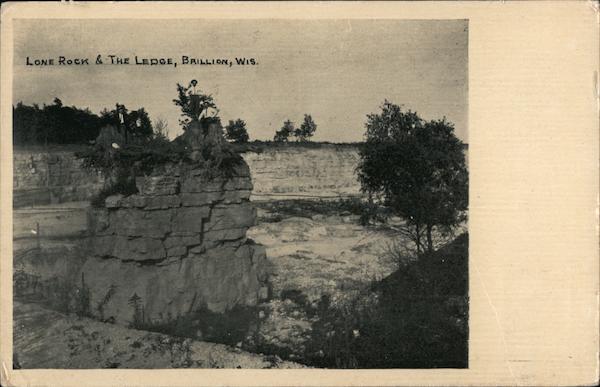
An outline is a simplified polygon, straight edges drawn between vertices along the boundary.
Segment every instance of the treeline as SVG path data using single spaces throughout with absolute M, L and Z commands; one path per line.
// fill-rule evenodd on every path
M 310 139 L 315 133 L 317 128 L 316 124 L 310 115 L 305 114 L 303 122 L 299 128 L 295 128 L 294 123 L 288 119 L 283 124 L 282 128 L 277 131 L 276 132 L 272 141 L 279 144 L 296 142 L 305 144 L 310 143 Z M 225 129 L 225 138 L 231 142 L 238 144 L 246 144 L 250 139 L 246 127 L 246 123 L 241 118 L 234 121 L 231 119 Z
M 55 98 L 52 104 L 41 107 L 37 104 L 27 105 L 20 102 L 13 106 L 13 145 L 82 144 L 88 144 L 97 138 L 102 127 L 109 124 L 116 125 L 123 124 L 131 134 L 144 136 L 151 135 L 153 131 L 151 122 L 146 111 L 142 108 L 129 112 L 123 105 L 119 105 L 113 110 L 104 109 L 99 115 L 92 112 L 88 109 L 81 109 L 74 106 L 64 106 L 60 99 Z
M 109 110 L 105 108 L 99 115 L 94 113 L 87 108 L 81 109 L 74 106 L 64 106 L 60 98 L 55 98 L 52 104 L 41 107 L 37 104 L 29 105 L 19 102 L 13 108 L 13 144 L 18 145 L 85 144 L 89 144 L 97 138 L 102 127 L 110 125 L 125 129 L 125 133 L 131 134 L 135 137 L 150 138 L 154 134 L 166 137 L 168 130 L 164 121 L 158 120 L 154 129 L 146 111 L 142 108 L 130 111 L 123 105 L 116 104 L 115 109 Z M 317 126 L 311 116 L 305 113 L 303 122 L 299 128 L 295 127 L 293 122 L 286 120 L 281 129 L 276 132 L 273 141 L 277 143 L 285 143 L 293 141 L 307 143 L 316 132 Z M 247 143 L 250 139 L 245 121 L 241 119 L 229 121 L 224 130 L 224 137 L 231 142 L 240 144 Z M 175 100 L 179 106 L 184 106 L 189 101 L 185 100 Z M 179 99 L 187 96 L 185 87 Z M 185 121 L 180 122 L 185 129 Z
M 317 126 L 313 119 L 311 115 L 305 114 L 303 122 L 299 128 L 295 128 L 293 123 L 289 119 L 284 122 L 282 128 L 276 132 L 274 138 L 274 142 L 288 142 L 294 137 L 296 141 L 305 142 L 309 141 L 316 131 Z

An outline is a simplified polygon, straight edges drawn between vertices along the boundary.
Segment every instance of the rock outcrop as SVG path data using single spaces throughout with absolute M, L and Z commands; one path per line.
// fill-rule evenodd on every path
M 246 238 L 246 231 L 256 223 L 256 210 L 249 200 L 253 186 L 247 164 L 242 162 L 232 170 L 208 177 L 205 169 L 196 164 L 164 165 L 149 176 L 136 178 L 136 183 L 139 193 L 128 196 L 117 195 L 106 198 L 105 207 L 90 210 L 88 227 L 92 235 L 90 245 L 92 253 L 81 269 L 86 288 L 89 289 L 93 314 L 101 311 L 102 319 L 113 318 L 119 323 L 129 323 L 142 317 L 144 323 L 162 323 L 204 308 L 214 312 L 224 312 L 238 305 L 255 305 L 259 300 L 267 297 L 266 276 L 263 268 L 266 255 L 264 247 Z

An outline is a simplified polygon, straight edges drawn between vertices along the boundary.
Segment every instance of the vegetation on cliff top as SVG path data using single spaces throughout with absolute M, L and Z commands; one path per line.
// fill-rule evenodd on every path
M 146 111 L 142 108 L 130 111 L 123 105 L 118 105 L 112 110 L 105 109 L 98 115 L 93 113 L 88 109 L 83 109 L 72 106 L 64 106 L 60 98 L 55 98 L 52 104 L 41 107 L 37 104 L 27 105 L 20 102 L 13 108 L 13 143 L 18 146 L 29 145 L 74 144 L 88 144 L 97 138 L 102 127 L 111 124 L 115 125 L 121 123 L 133 137 L 143 136 L 148 137 L 153 133 L 152 125 Z
M 316 131 L 317 125 L 314 121 L 311 115 L 305 113 L 303 122 L 299 128 L 295 128 L 293 122 L 288 119 L 283 124 L 282 128 L 275 133 L 273 141 L 279 143 L 288 143 L 292 137 L 295 137 L 296 142 L 305 143 L 309 141 Z
M 151 174 L 155 168 L 168 163 L 178 164 L 185 163 L 194 165 L 204 169 L 208 177 L 231 173 L 236 165 L 242 162 L 241 156 L 226 142 L 215 144 L 209 143 L 206 136 L 198 149 L 185 138 L 185 134 L 172 141 L 166 138 L 163 131 L 139 131 L 130 136 L 127 121 L 123 122 L 123 111 L 118 109 L 114 114 L 121 118 L 121 122 L 113 121 L 101 131 L 94 144 L 83 151 L 77 152 L 76 156 L 83 160 L 83 167 L 102 172 L 108 183 L 101 192 L 92 199 L 92 206 L 102 206 L 106 197 L 115 194 L 129 195 L 138 192 L 134 179 L 138 176 Z M 205 133 L 214 122 L 220 126 L 220 119 L 217 115 L 197 117 L 210 108 L 217 109 L 211 96 L 199 95 L 199 107 L 191 106 L 194 102 L 187 93 L 189 89 L 177 84 L 178 98 L 172 101 L 181 108 L 183 118 L 180 123 L 186 131 L 191 122 L 196 121 Z M 194 151 L 199 155 L 195 158 Z

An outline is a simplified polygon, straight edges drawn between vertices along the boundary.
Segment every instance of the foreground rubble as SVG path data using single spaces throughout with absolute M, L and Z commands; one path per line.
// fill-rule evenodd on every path
M 172 368 L 304 368 L 301 365 L 282 360 L 275 356 L 267 356 L 245 352 L 239 349 L 217 344 L 131 329 L 114 324 L 102 323 L 92 319 L 66 315 L 46 309 L 38 304 L 15 302 L 13 312 L 15 322 L 13 336 L 14 357 L 13 361 L 15 368 L 70 368 L 79 369 L 102 368 L 136 368 L 149 369 Z

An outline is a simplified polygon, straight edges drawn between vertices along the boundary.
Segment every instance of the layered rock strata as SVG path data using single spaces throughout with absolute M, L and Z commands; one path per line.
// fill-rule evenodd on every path
M 89 218 L 92 256 L 86 260 L 81 270 L 86 288 L 90 291 L 92 313 L 101 313 L 103 319 L 113 318 L 120 323 L 128 323 L 142 318 L 145 323 L 159 323 L 172 320 L 203 308 L 216 312 L 224 312 L 238 305 L 253 305 L 267 296 L 266 275 L 263 268 L 266 255 L 264 247 L 246 238 L 246 231 L 256 223 L 256 211 L 249 199 L 253 188 L 247 164 L 243 162 L 230 173 L 206 178 L 206 169 L 189 165 L 166 165 L 149 176 L 136 178 L 139 193 L 128 196 L 119 195 L 107 197 L 104 208 L 90 210 Z

